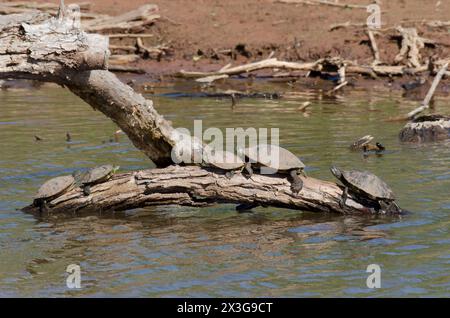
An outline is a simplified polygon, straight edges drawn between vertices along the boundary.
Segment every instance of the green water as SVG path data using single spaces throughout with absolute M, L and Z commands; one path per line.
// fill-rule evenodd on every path
M 327 99 L 318 91 L 299 92 L 295 98 L 275 100 L 241 100 L 235 110 L 231 111 L 229 100 L 214 99 L 154 97 L 156 109 L 177 127 L 192 127 L 194 119 L 202 119 L 204 128 L 250 127 L 280 128 L 280 144 L 300 156 L 311 176 L 332 181 L 329 165 L 370 170 L 384 179 L 397 193 L 399 205 L 413 213 L 401 218 L 354 217 L 284 210 L 275 208 L 259 208 L 248 214 L 237 214 L 233 205 L 220 205 L 202 209 L 168 206 L 141 209 L 115 215 L 99 215 L 50 221 L 41 220 L 17 210 L 30 203 L 38 187 L 48 178 L 70 173 L 77 169 L 108 163 L 120 165 L 122 171 L 154 167 L 122 134 L 118 142 L 109 142 L 117 126 L 64 89 L 48 88 L 0 91 L 0 296 L 193 296 L 256 296 L 281 296 L 298 297 L 313 296 L 362 297 L 397 296 L 450 296 L 450 167 L 450 142 L 421 145 L 405 145 L 398 142 L 397 134 L 403 123 L 383 121 L 389 117 L 405 113 L 417 106 L 417 102 L 406 100 L 396 93 L 355 92 Z M 349 144 L 365 134 L 372 134 L 388 148 L 386 155 L 364 157 L 347 149 Z M 66 267 L 72 263 L 81 265 L 81 290 L 69 290 L 66 285 Z M 368 264 L 379 264 L 382 268 L 380 289 L 369 289 L 366 285 Z M 443 113 L 449 113 L 450 100 L 438 99 L 435 106 Z M 306 100 L 312 101 L 310 114 L 300 113 L 295 109 Z M 157 94 L 183 90 L 184 86 L 170 85 L 157 90 Z M 72 134 L 72 142 L 65 142 L 66 131 Z M 36 143 L 33 135 L 38 135 L 45 140 Z M 281 86 L 268 86 L 267 89 L 278 90 Z

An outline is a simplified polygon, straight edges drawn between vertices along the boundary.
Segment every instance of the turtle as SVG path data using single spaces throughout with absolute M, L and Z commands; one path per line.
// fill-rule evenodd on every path
M 204 161 L 204 165 L 210 166 L 226 171 L 225 175 L 226 175 L 230 180 L 236 171 L 241 171 L 245 168 L 250 174 L 252 170 L 250 164 L 251 163 L 246 163 L 242 158 L 238 156 L 233 153 L 226 151 L 215 151 L 213 155 L 207 152 Z
M 263 172 L 264 167 L 268 172 L 272 174 L 274 173 L 287 174 L 292 178 L 291 185 L 291 190 L 297 195 L 303 187 L 303 181 L 297 174 L 302 174 L 305 178 L 307 177 L 304 171 L 305 165 L 299 158 L 289 151 L 281 147 L 267 144 L 262 144 L 251 147 L 244 150 L 246 160 L 252 164 L 252 167 L 255 167 L 259 169 Z M 251 176 L 253 172 L 251 168 L 247 170 Z M 278 154 L 278 158 L 275 158 L 276 154 Z
M 48 210 L 47 202 L 49 202 L 67 192 L 72 188 L 75 182 L 73 176 L 70 175 L 66 176 L 62 176 L 51 179 L 45 182 L 39 189 L 37 193 L 34 198 L 33 205 L 39 208 L 40 213 L 44 212 Z
M 92 168 L 85 172 L 75 172 L 73 175 L 76 181 L 76 184 L 82 188 L 83 188 L 83 192 L 85 196 L 89 196 L 91 192 L 90 187 L 93 185 L 109 180 L 112 176 L 119 168 L 118 166 L 115 166 L 107 164 L 109 165 L 104 165 Z
M 382 152 L 387 149 L 380 143 L 378 142 L 374 145 L 370 143 L 364 145 L 362 148 L 364 152 L 374 152 L 378 153 Z
M 357 140 L 352 144 L 350 145 L 350 149 L 353 150 L 359 150 L 363 149 L 363 147 L 371 142 L 374 138 L 374 137 L 370 135 L 366 135 Z
M 349 190 L 378 203 L 381 209 L 386 212 L 399 211 L 401 210 L 395 202 L 395 195 L 388 185 L 382 180 L 371 172 L 355 170 L 342 170 L 333 165 L 330 169 L 333 175 L 342 182 L 345 187 L 342 197 L 339 203 L 342 209 L 344 208 L 348 193 Z

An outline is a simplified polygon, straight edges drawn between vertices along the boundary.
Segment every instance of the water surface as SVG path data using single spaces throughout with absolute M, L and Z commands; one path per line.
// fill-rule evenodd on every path
M 186 91 L 185 86 L 177 84 L 156 89 L 155 108 L 177 127 L 191 128 L 195 119 L 202 119 L 204 127 L 280 128 L 280 143 L 302 158 L 311 176 L 332 181 L 329 165 L 370 170 L 384 179 L 397 194 L 399 204 L 414 213 L 403 217 L 355 217 L 266 208 L 259 208 L 249 214 L 236 214 L 234 205 L 220 205 L 202 209 L 171 206 L 154 207 L 109 215 L 98 215 L 57 220 L 40 220 L 16 210 L 30 203 L 38 187 L 49 178 L 105 163 L 120 165 L 122 171 L 155 167 L 122 135 L 117 142 L 111 140 L 116 127 L 112 122 L 64 89 L 48 87 L 37 89 L 0 91 L 0 296 L 164 296 L 210 296 L 239 297 L 284 296 L 295 297 L 318 296 L 368 296 L 450 296 L 450 231 L 450 142 L 421 145 L 404 145 L 396 138 L 403 123 L 383 121 L 388 117 L 406 113 L 418 105 L 395 93 L 355 92 L 332 98 L 323 96 L 319 91 L 295 92 L 294 97 L 277 100 L 243 99 L 233 111 L 229 99 L 172 98 L 166 93 Z M 366 134 L 372 134 L 388 148 L 386 155 L 364 157 L 348 150 L 349 143 Z M 82 273 L 82 290 L 69 290 L 66 286 L 66 267 L 71 263 L 80 264 Z M 366 288 L 367 266 L 374 263 L 382 267 L 382 288 L 375 290 Z M 447 114 L 450 101 L 438 98 L 436 108 Z M 297 108 L 307 99 L 313 103 L 308 113 L 297 112 Z M 279 90 L 281 86 L 263 86 L 266 90 Z M 66 132 L 70 132 L 73 141 L 66 143 Z M 34 135 L 44 140 L 36 143 Z

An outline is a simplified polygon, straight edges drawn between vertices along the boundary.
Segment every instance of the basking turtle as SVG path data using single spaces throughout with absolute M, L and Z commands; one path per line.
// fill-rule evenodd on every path
M 205 164 L 222 170 L 226 171 L 225 175 L 230 178 L 234 175 L 235 171 L 241 171 L 245 167 L 250 174 L 251 170 L 250 163 L 247 163 L 238 156 L 233 153 L 226 151 L 215 151 L 214 155 L 210 154 L 206 156 L 205 160 Z
M 119 168 L 119 167 L 111 165 L 103 165 L 98 167 L 93 168 L 85 172 L 75 172 L 74 177 L 78 186 L 82 187 L 84 195 L 87 196 L 91 194 L 90 187 L 93 185 L 109 180 L 112 176 Z
M 291 190 L 295 193 L 299 193 L 303 187 L 303 182 L 298 175 L 299 173 L 306 177 L 304 170 L 305 166 L 299 158 L 289 151 L 283 148 L 273 145 L 262 144 L 245 149 L 245 155 L 248 161 L 255 167 L 264 172 L 263 169 L 269 174 L 277 173 L 288 174 L 292 178 L 291 185 Z M 252 169 L 247 169 L 250 175 L 252 175 Z M 276 157 L 278 153 L 278 158 Z
M 340 203 L 341 208 L 344 208 L 348 193 L 349 190 L 379 203 L 380 208 L 386 212 L 400 211 L 400 209 L 395 202 L 395 196 L 393 192 L 385 182 L 375 175 L 366 171 L 350 170 L 348 171 L 339 169 L 333 165 L 330 169 L 334 176 L 343 183 L 345 187 Z
M 41 213 L 48 210 L 47 202 L 49 202 L 67 192 L 73 187 L 75 181 L 73 177 L 69 175 L 70 176 L 62 176 L 51 179 L 47 181 L 39 188 L 38 192 L 34 198 L 33 206 L 39 207 L 39 210 Z

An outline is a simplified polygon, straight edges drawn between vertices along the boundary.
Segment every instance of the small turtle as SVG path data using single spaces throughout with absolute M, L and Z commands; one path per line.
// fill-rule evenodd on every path
M 38 192 L 34 198 L 33 206 L 39 207 L 40 213 L 45 212 L 48 210 L 47 202 L 49 202 L 67 192 L 73 187 L 75 181 L 73 177 L 69 175 L 70 176 L 62 176 L 51 179 L 47 181 L 39 188 Z
M 215 151 L 214 155 L 211 154 L 206 156 L 205 160 L 205 164 L 225 171 L 227 172 L 225 174 L 230 180 L 236 171 L 242 171 L 244 166 L 249 173 L 252 171 L 251 168 L 250 163 L 247 163 L 238 156 L 233 153 L 226 151 Z
M 75 172 L 73 176 L 74 176 L 77 185 L 83 188 L 83 192 L 85 196 L 89 196 L 91 192 L 90 187 L 93 185 L 109 180 L 112 176 L 119 168 L 119 167 L 111 165 L 103 165 L 98 167 L 93 168 L 85 172 Z
M 385 182 L 375 175 L 367 171 L 349 170 L 350 171 L 341 170 L 333 165 L 330 169 L 334 176 L 343 183 L 345 187 L 340 203 L 341 208 L 344 208 L 349 189 L 354 192 L 378 203 L 383 211 L 388 212 L 400 211 L 400 209 L 395 202 L 395 196 L 393 192 Z
M 374 138 L 374 137 L 370 135 L 366 135 L 357 140 L 352 144 L 350 145 L 350 149 L 353 150 L 359 150 L 363 149 L 363 147 L 371 142 Z
M 306 177 L 304 170 L 305 166 L 299 158 L 289 151 L 283 148 L 273 145 L 262 144 L 245 149 L 245 155 L 247 159 L 253 166 L 262 170 L 263 167 L 268 168 L 274 173 L 288 174 L 292 178 L 291 185 L 291 190 L 296 194 L 300 192 L 303 187 L 303 182 L 298 175 L 299 173 Z M 252 169 L 247 169 L 250 175 L 252 175 Z M 278 153 L 278 159 L 276 156 Z
M 370 143 L 366 144 L 362 147 L 363 151 L 367 153 L 368 152 L 374 152 L 378 153 L 383 152 L 386 148 L 380 143 L 378 142 L 374 145 Z

